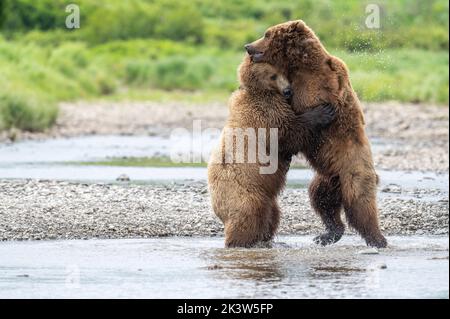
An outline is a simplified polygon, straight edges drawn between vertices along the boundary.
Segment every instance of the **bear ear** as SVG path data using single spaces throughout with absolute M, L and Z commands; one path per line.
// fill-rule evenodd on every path
M 299 21 L 301 21 L 302 20 L 297 20 L 289 23 L 287 28 L 287 32 L 290 34 L 298 32 L 300 29 L 300 25 Z
M 302 20 L 295 20 L 290 23 L 288 31 L 292 33 L 297 33 L 305 31 L 306 25 Z

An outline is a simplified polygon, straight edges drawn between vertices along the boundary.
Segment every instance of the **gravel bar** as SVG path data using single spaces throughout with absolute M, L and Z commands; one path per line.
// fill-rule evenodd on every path
M 0 239 L 5 240 L 87 239 L 94 238 L 145 238 L 159 236 L 223 236 L 223 226 L 213 213 L 210 204 L 206 182 L 187 182 L 139 185 L 127 183 L 111 184 L 96 184 L 30 180 L 0 180 Z M 404 198 L 395 192 L 391 193 L 387 190 L 380 191 L 379 201 L 381 224 L 386 235 L 448 235 L 449 208 L 447 195 L 430 190 L 434 200 L 422 200 L 420 196 Z M 319 220 L 311 209 L 306 188 L 287 188 L 279 198 L 283 214 L 279 234 L 318 234 L 323 228 Z

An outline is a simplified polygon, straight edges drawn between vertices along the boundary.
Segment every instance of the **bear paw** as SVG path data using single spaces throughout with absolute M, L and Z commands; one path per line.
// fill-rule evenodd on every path
M 340 240 L 343 234 L 344 233 L 338 232 L 326 232 L 314 238 L 313 241 L 317 244 L 324 246 L 328 245 L 333 244 Z

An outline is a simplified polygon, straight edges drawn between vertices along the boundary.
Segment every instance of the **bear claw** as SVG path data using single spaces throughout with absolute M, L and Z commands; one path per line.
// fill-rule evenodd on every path
M 366 244 L 371 247 L 380 248 L 386 248 L 387 246 L 387 241 L 385 237 L 381 235 L 380 237 L 375 239 L 376 238 L 370 239 L 366 239 Z

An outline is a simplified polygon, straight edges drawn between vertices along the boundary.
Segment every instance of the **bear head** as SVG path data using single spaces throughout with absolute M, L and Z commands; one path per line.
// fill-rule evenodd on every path
M 285 76 L 275 67 L 267 63 L 253 63 L 250 57 L 246 56 L 238 69 L 238 75 L 240 86 L 249 90 L 270 93 L 270 92 L 283 95 L 288 100 L 292 97 L 292 92 L 291 85 Z
M 287 22 L 273 26 L 267 29 L 263 37 L 251 43 L 244 45 L 253 62 L 263 62 L 271 64 L 279 68 L 286 74 L 290 71 L 298 69 L 305 69 L 314 70 L 320 68 L 322 64 L 328 60 L 329 55 L 314 32 L 301 20 Z

